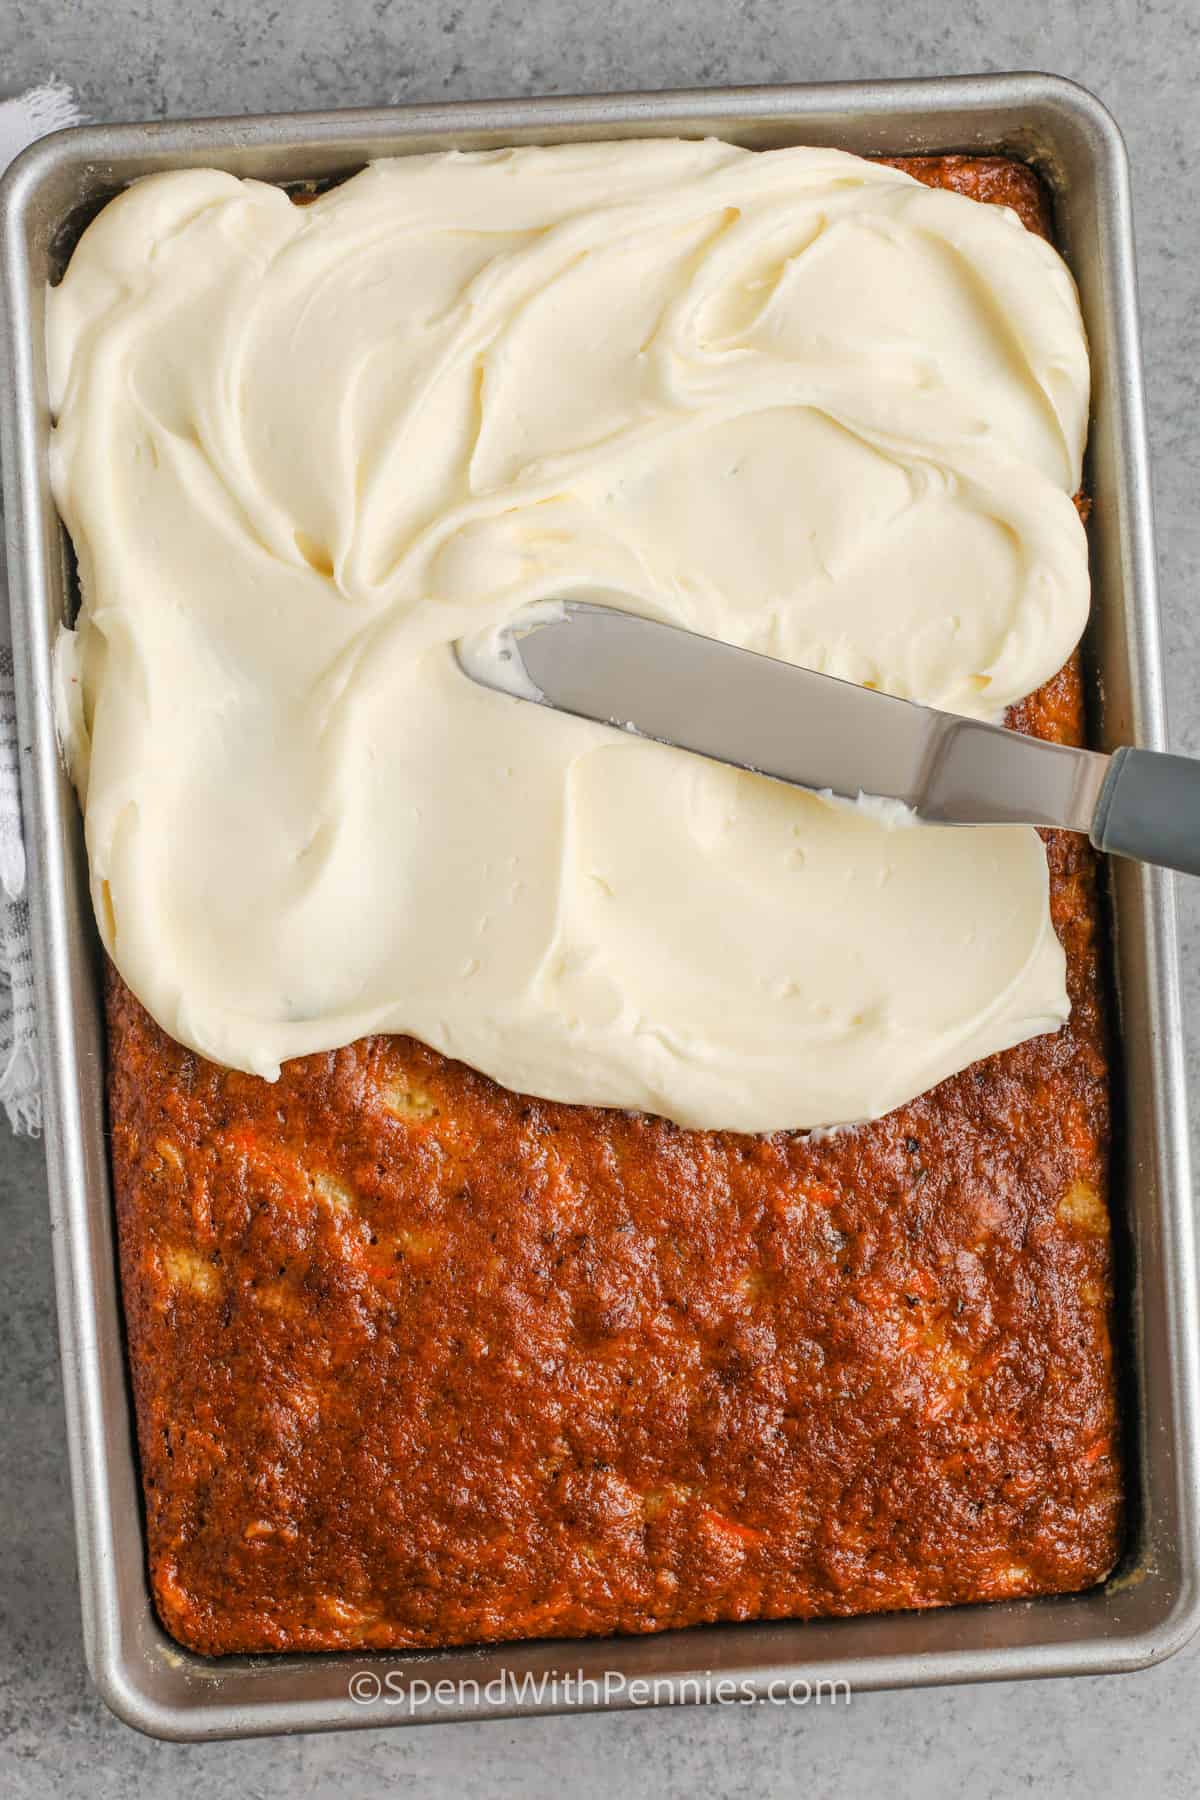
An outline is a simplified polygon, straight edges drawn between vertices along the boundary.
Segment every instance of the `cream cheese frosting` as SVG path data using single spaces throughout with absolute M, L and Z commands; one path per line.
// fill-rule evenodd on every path
M 1004 210 L 924 187 L 899 171 L 825 149 L 751 153 L 714 141 L 620 143 L 381 161 L 304 208 L 275 187 L 197 169 L 140 180 L 92 222 L 47 304 L 54 491 L 77 550 L 84 604 L 57 654 L 59 727 L 84 810 L 93 897 L 102 939 L 128 984 L 167 1031 L 208 1058 L 273 1079 L 282 1061 L 382 1030 L 406 1031 L 514 1089 L 558 1100 L 652 1110 L 690 1126 L 754 1131 L 825 1126 L 879 1115 L 984 1055 L 1060 1025 L 1068 1009 L 1042 844 L 1032 829 L 915 827 L 884 809 L 853 809 L 477 687 L 457 667 L 452 645 L 547 597 L 597 597 L 805 665 L 976 716 L 995 717 L 1059 669 L 1079 637 L 1089 604 L 1085 541 L 1075 510 L 1088 408 L 1088 358 L 1075 289 L 1059 256 Z

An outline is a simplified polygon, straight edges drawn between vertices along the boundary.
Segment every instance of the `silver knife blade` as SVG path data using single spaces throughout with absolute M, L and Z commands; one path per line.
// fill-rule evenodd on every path
M 480 643 L 458 645 L 459 663 L 472 679 L 523 700 L 620 728 L 790 784 L 856 801 L 864 794 L 902 802 L 927 822 L 949 824 L 1022 823 L 1089 831 L 1111 759 L 1107 755 L 1041 741 L 998 726 L 932 709 L 611 607 L 566 600 L 538 605 Z

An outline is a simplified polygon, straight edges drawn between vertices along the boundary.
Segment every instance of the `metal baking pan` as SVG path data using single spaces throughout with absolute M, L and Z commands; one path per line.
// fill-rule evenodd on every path
M 90 216 L 130 179 L 155 170 L 205 164 L 285 184 L 345 175 L 375 157 L 444 149 L 634 136 L 714 134 L 753 148 L 809 142 L 864 153 L 1006 152 L 1032 162 L 1052 188 L 1059 242 L 1078 279 L 1095 365 L 1089 464 L 1095 603 L 1086 650 L 1098 745 L 1166 746 L 1127 163 L 1119 130 L 1098 100 L 1061 78 L 1031 75 L 519 101 L 78 129 L 39 142 L 11 170 L 0 196 L 9 367 L 2 400 L 9 556 L 46 1089 L 46 1145 L 87 1659 L 100 1691 L 119 1717 L 156 1736 L 183 1739 L 628 1705 L 712 1694 L 723 1677 L 760 1696 L 774 1683 L 850 1682 L 852 1689 L 1132 1669 L 1158 1661 L 1184 1643 L 1198 1622 L 1197 1327 L 1176 939 L 1170 878 L 1127 862 L 1110 871 L 1122 1070 L 1116 1180 L 1130 1520 L 1126 1557 L 1112 1580 L 1081 1596 L 842 1620 L 717 1626 L 653 1636 L 383 1656 L 310 1655 L 208 1660 L 182 1651 L 159 1628 L 149 1598 L 116 1275 L 102 1086 L 104 1036 L 78 808 L 59 764 L 50 699 L 50 640 L 71 603 L 64 540 L 48 487 L 42 297 Z M 416 1704 L 404 1692 L 410 1682 L 447 1683 Z

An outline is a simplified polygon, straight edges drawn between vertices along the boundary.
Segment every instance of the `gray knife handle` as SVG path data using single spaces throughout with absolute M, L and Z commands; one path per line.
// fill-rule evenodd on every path
M 1098 801 L 1090 835 L 1092 843 L 1102 851 L 1200 876 L 1200 760 L 1126 747 L 1115 751 Z

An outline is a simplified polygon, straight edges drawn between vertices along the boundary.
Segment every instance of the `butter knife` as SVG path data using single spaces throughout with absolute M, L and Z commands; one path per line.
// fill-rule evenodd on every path
M 1124 747 L 1109 755 L 1040 741 L 1005 728 L 902 700 L 679 628 L 605 606 L 567 600 L 540 604 L 506 627 L 457 647 L 459 664 L 472 679 L 512 696 L 625 730 L 791 784 L 853 800 L 865 795 L 900 802 L 926 822 L 950 825 L 1021 823 L 1085 832 L 1098 850 L 1200 875 L 1200 760 Z

